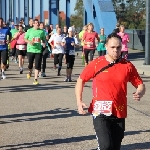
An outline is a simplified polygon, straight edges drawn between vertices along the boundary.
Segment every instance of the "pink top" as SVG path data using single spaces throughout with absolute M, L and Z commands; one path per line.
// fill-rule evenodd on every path
M 122 39 L 122 50 L 120 51 L 128 51 L 128 47 L 129 35 L 126 33 L 119 32 L 118 34 Z
M 83 41 L 84 41 L 88 44 L 84 44 L 83 48 L 85 49 L 89 49 L 94 50 L 96 49 L 95 38 L 98 39 L 98 32 L 97 34 L 94 30 L 92 33 L 86 32 L 84 32 L 83 37 Z
M 27 48 L 26 43 L 24 39 L 25 33 L 23 33 L 25 32 L 21 33 L 17 36 L 16 41 L 17 39 L 17 43 L 16 48 L 19 50 L 26 50 Z M 18 34 L 17 32 L 16 35 Z

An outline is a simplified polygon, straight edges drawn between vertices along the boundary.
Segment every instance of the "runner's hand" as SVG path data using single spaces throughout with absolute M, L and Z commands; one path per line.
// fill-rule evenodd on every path
M 35 43 L 32 41 L 28 41 L 28 44 L 33 45 Z
M 138 92 L 134 92 L 133 95 L 133 99 L 136 101 L 140 101 L 141 96 L 142 97 L 140 93 Z
M 81 102 L 77 104 L 78 108 L 79 115 L 80 114 L 84 115 L 87 114 L 87 110 L 86 112 L 83 108 L 88 108 L 85 103 Z

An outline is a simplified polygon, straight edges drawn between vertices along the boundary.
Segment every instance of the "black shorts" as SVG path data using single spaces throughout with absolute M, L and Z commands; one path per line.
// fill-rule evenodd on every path
M 25 50 L 21 50 L 17 49 L 17 55 L 27 56 L 26 55 L 27 51 Z
M 4 50 L 0 50 L 0 59 L 2 59 L 2 62 L 5 66 L 7 64 L 8 56 L 8 49 Z M 0 63 L 1 65 L 1 60 Z
M 75 55 L 72 55 L 66 54 L 66 59 L 67 69 L 73 69 L 75 59 Z
M 41 61 L 42 53 L 33 53 L 29 52 L 27 53 L 28 57 L 28 64 L 29 62 L 28 68 L 31 69 L 33 68 L 33 62 L 35 61 L 35 69 L 40 70 L 41 70 Z M 34 59 L 35 59 L 36 60 L 34 60 Z
M 96 116 L 98 117 L 93 117 L 93 121 L 94 127 L 96 134 L 98 142 L 100 149 L 107 149 L 116 150 L 120 150 L 122 139 L 124 138 L 125 124 L 125 118 L 118 118 L 114 116 L 107 116 L 100 114 L 102 115 Z

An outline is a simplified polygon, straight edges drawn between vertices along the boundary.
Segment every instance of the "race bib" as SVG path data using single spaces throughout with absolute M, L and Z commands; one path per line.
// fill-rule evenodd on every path
M 34 43 L 41 43 L 41 42 L 40 38 L 36 37 L 34 37 L 33 40 Z
M 26 46 L 24 45 L 19 45 L 19 50 L 25 50 Z
M 92 42 L 88 42 L 87 45 L 87 47 L 91 48 L 92 46 L 93 48 L 93 43 Z
M 0 40 L 0 45 L 5 45 L 5 41 L 4 40 Z
M 103 114 L 107 116 L 111 116 L 112 114 L 112 101 L 96 101 L 94 104 L 93 111 L 93 115 L 96 115 Z
M 75 50 L 70 50 L 69 53 L 69 55 L 75 55 Z

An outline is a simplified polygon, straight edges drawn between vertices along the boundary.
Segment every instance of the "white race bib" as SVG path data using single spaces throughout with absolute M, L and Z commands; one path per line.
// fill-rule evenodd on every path
M 0 40 L 0 45 L 5 45 L 5 41 L 4 40 Z
M 87 42 L 87 47 L 90 47 L 88 48 L 93 47 L 93 42 Z
M 75 55 L 75 50 L 70 50 L 69 53 L 69 55 Z
M 96 115 L 103 114 L 107 116 L 111 116 L 112 114 L 112 103 L 114 102 L 110 101 L 96 101 L 94 104 L 93 111 L 93 115 L 94 115 L 98 114 Z
M 19 45 L 19 50 L 25 50 L 25 45 Z

